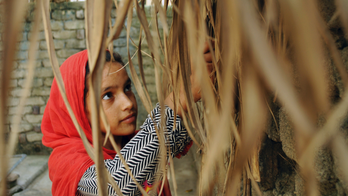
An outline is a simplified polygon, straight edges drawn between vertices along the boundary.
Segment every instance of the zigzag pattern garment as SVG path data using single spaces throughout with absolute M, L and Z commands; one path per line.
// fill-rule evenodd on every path
M 152 113 L 154 123 L 149 115 L 145 121 L 137 135 L 132 138 L 124 147 L 121 151 L 121 153 L 128 164 L 133 175 L 138 182 L 142 185 L 145 181 L 149 184 L 154 183 L 155 174 L 158 169 L 159 161 L 159 141 L 155 129 L 155 124 L 160 125 L 160 108 L 158 103 Z M 176 117 L 176 121 L 175 130 L 173 130 L 174 124 L 174 111 L 167 106 L 165 110 L 166 120 L 166 130 L 165 132 L 166 144 L 170 146 L 171 156 L 174 156 L 184 150 L 185 147 L 191 140 L 185 128 L 182 124 L 179 116 Z M 108 171 L 109 171 L 124 195 L 141 195 L 141 194 L 135 183 L 131 178 L 117 154 L 113 160 L 105 160 L 105 165 Z M 77 191 L 77 195 L 97 195 L 98 192 L 97 187 L 97 181 L 95 164 L 86 170 L 78 185 Z M 115 191 L 109 183 L 108 188 L 108 195 L 116 195 Z

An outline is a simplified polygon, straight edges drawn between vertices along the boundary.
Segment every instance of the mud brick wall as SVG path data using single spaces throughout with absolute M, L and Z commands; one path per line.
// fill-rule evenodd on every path
M 18 140 L 18 144 L 17 153 L 36 154 L 48 154 L 51 149 L 44 147 L 41 143 L 42 138 L 41 127 L 41 121 L 50 92 L 53 76 L 48 54 L 43 25 L 41 25 L 36 47 L 37 51 L 37 55 L 34 79 L 32 84 L 32 88 L 26 102 L 20 125 L 20 132 Z M 82 50 L 86 49 L 85 12 L 84 2 L 66 2 L 64 3 L 51 3 L 50 6 L 51 25 L 56 53 L 60 65 L 70 56 Z M 30 32 L 34 17 L 34 6 L 33 2 L 29 7 L 27 16 L 23 26 L 23 32 L 18 43 L 18 52 L 14 64 L 14 68 L 11 81 L 11 88 L 9 95 L 7 111 L 8 111 L 6 126 L 9 132 L 13 126 L 12 119 L 15 114 L 24 87 L 27 70 L 27 67 Z M 147 85 L 153 104 L 157 103 L 157 97 L 155 87 L 155 83 L 152 59 L 143 54 L 144 71 L 146 76 Z M 127 50 L 126 29 L 123 29 L 119 38 L 114 41 L 114 51 L 118 52 L 123 58 L 124 63 L 128 63 Z M 134 10 L 132 26 L 129 34 L 136 44 L 138 44 L 140 23 Z M 138 105 L 138 118 L 137 123 L 138 127 L 143 123 L 147 113 L 142 104 L 138 96 L 136 94 Z M 150 24 L 151 11 L 151 7 L 146 7 L 146 13 Z M 131 57 L 136 52 L 136 48 L 130 42 L 130 51 Z M 142 48 L 145 52 L 150 53 L 145 40 L 144 40 Z M 115 21 L 116 11 L 113 7 L 111 14 L 113 24 Z M 168 22 L 171 22 L 171 10 L 168 10 Z M 137 67 L 137 54 L 133 59 L 133 63 Z M 134 93 L 136 88 L 133 88 Z

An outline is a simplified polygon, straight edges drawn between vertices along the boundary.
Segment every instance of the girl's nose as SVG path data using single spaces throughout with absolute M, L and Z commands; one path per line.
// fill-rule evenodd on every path
M 127 95 L 123 93 L 120 97 L 121 100 L 119 100 L 120 102 L 122 111 L 131 110 L 133 108 L 134 104 L 130 98 L 130 97 L 127 96 Z

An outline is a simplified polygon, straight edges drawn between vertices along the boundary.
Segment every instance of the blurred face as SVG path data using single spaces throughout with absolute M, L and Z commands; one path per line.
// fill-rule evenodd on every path
M 123 136 L 128 135 L 134 133 L 136 127 L 137 111 L 137 105 L 136 100 L 131 88 L 131 81 L 127 74 L 126 70 L 124 68 L 116 73 L 112 73 L 120 69 L 122 65 L 116 62 L 107 62 L 103 69 L 101 89 L 101 102 L 106 115 L 106 118 L 110 126 L 111 133 L 115 136 Z M 89 99 L 90 93 L 87 93 L 86 100 L 86 112 L 89 122 L 91 122 L 90 106 Z M 105 133 L 106 129 L 101 120 L 100 122 L 101 131 Z

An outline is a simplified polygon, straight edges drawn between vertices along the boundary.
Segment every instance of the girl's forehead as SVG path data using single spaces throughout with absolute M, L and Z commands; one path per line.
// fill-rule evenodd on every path
M 102 83 L 115 83 L 123 82 L 129 79 L 128 75 L 126 71 L 120 63 L 114 62 L 108 62 L 104 67 L 102 77 Z
M 115 75 L 122 74 L 126 74 L 127 76 L 127 73 L 125 69 L 120 63 L 116 62 L 106 62 L 106 63 L 103 69 L 103 78 L 105 74 L 105 76 L 108 76 L 112 75 L 117 74 Z

